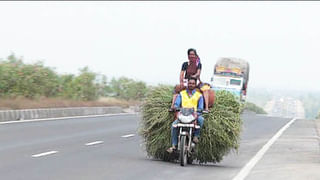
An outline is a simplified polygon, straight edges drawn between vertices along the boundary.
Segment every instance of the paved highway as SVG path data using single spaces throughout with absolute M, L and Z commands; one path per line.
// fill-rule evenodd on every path
M 275 97 L 267 103 L 264 109 L 270 115 L 268 116 L 278 117 L 282 117 L 291 118 L 295 117 L 303 119 L 304 117 L 305 119 L 305 113 L 304 109 L 303 104 L 300 100 L 289 97 L 282 96 L 278 97 Z
M 284 126 L 293 119 L 289 118 L 277 118 L 257 115 L 248 113 L 241 116 L 244 122 L 239 152 L 227 155 L 221 163 L 201 165 L 197 164 L 182 167 L 177 163 L 159 161 L 146 156 L 142 140 L 137 133 L 140 116 L 134 114 L 109 116 L 105 117 L 80 118 L 61 120 L 26 122 L 7 124 L 0 124 L 0 179 L 9 180 L 42 180 L 46 179 L 63 180 L 73 180 L 138 179 L 206 179 L 233 180 L 245 166 L 270 139 Z M 319 169 L 319 143 L 314 121 L 298 119 L 280 136 L 248 173 L 247 179 L 276 179 L 303 177 L 307 176 L 311 179 L 317 176 L 315 169 Z M 303 167 L 309 167 L 309 172 Z M 300 174 L 298 176 L 290 170 Z

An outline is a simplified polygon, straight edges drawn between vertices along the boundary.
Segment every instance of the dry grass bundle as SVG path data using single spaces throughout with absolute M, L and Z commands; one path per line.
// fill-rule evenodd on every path
M 230 152 L 232 149 L 237 150 L 239 145 L 239 137 L 241 128 L 240 109 L 240 105 L 239 103 L 232 94 L 226 91 L 216 92 L 216 100 L 209 114 L 203 114 L 205 121 L 204 126 L 201 130 L 200 141 L 196 148 L 196 158 L 200 163 L 213 162 L 218 162 L 222 160 L 223 156 Z M 146 149 L 148 155 L 157 159 L 167 160 L 169 159 L 168 154 L 165 150 L 171 145 L 171 139 L 170 128 L 174 118 L 174 114 L 168 112 L 168 108 L 170 107 L 172 98 L 172 87 L 168 86 L 159 86 L 150 91 L 142 106 L 142 119 L 140 127 L 140 134 L 144 137 Z

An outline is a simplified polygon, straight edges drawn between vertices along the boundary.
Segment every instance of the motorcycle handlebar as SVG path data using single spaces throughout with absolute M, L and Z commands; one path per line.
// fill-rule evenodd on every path
M 197 109 L 198 114 L 199 113 L 202 113 L 204 111 L 201 109 Z M 181 108 L 175 108 L 176 113 L 177 112 L 180 112 Z

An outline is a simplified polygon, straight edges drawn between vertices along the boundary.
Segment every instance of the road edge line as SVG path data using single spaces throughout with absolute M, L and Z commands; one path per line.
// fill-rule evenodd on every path
M 130 115 L 134 115 L 139 113 L 117 113 L 115 114 L 107 114 L 95 115 L 79 116 L 70 116 L 64 117 L 50 118 L 36 119 L 24 120 L 12 121 L 0 122 L 0 125 L 5 124 L 21 123 L 26 122 L 33 122 L 42 121 L 59 120 L 65 120 L 77 118 L 83 118 L 98 117 L 109 116 L 113 116 Z
M 257 163 L 263 156 L 267 151 L 273 144 L 282 134 L 296 119 L 297 118 L 294 118 L 285 125 L 269 140 L 256 154 L 240 171 L 232 180 L 244 180 L 246 177 Z

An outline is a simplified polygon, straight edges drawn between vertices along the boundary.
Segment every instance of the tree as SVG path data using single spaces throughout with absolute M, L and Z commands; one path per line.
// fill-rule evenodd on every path
M 132 79 L 124 77 L 121 77 L 117 79 L 113 78 L 109 83 L 106 76 L 91 72 L 87 66 L 79 70 L 80 72 L 78 76 L 70 74 L 61 75 L 57 74 L 54 70 L 48 67 L 45 67 L 43 62 L 39 61 L 33 64 L 25 64 L 21 58 L 17 58 L 15 54 L 11 54 L 6 60 L 0 60 L 0 96 L 14 97 L 21 96 L 31 98 L 42 96 L 49 97 L 60 97 L 78 100 L 95 100 L 100 96 L 115 96 L 122 99 L 140 100 L 145 97 L 148 89 L 145 83 L 141 81 L 136 81 Z
M 85 68 L 80 69 L 80 75 L 76 77 L 74 81 L 75 83 L 76 91 L 75 93 L 77 94 L 76 99 L 87 100 L 96 100 L 98 97 L 98 92 L 97 94 L 98 87 L 96 83 L 95 82 L 96 77 L 96 73 L 90 72 L 88 67 L 83 67 Z
M 132 79 L 124 77 L 120 77 L 119 79 L 112 78 L 110 85 L 111 91 L 114 95 L 115 96 L 119 98 L 124 99 L 140 100 L 145 97 L 145 95 L 147 91 L 147 87 L 145 83 L 141 81 L 136 81 Z
M 2 95 L 14 97 L 17 96 L 22 96 L 30 98 L 33 98 L 37 96 L 53 96 L 56 94 L 56 90 L 58 86 L 58 75 L 51 69 L 47 67 L 44 67 L 42 62 L 38 62 L 34 64 L 24 64 L 22 60 L 17 58 L 12 53 L 7 60 L 0 63 L 0 90 Z

